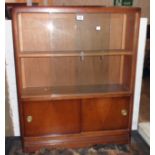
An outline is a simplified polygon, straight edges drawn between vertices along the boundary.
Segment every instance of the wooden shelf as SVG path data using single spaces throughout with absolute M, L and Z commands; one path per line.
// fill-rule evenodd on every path
M 131 94 L 127 88 L 123 85 L 118 84 L 115 84 L 111 85 L 104 85 L 86 86 L 67 86 L 49 87 L 45 87 L 29 88 L 25 88 L 23 89 L 21 99 L 24 100 L 28 101 L 29 99 L 30 101 L 37 100 L 51 100 L 68 99 L 87 98 L 97 97 L 112 96 L 123 96 L 121 95 L 127 96 L 131 95 Z
M 23 58 L 34 57 L 68 57 L 83 56 L 104 56 L 108 55 L 106 56 L 115 55 L 132 55 L 132 51 L 122 50 L 107 50 L 103 51 L 59 51 L 49 52 L 51 51 L 45 52 L 20 52 L 19 57 Z

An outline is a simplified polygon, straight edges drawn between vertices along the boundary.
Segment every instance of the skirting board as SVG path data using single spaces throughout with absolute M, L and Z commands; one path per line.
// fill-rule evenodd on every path
M 143 122 L 139 124 L 138 131 L 139 133 L 143 138 L 148 145 L 150 145 L 150 122 Z

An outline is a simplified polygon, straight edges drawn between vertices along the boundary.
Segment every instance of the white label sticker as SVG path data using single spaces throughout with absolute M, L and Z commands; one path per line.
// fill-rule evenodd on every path
M 101 26 L 96 26 L 96 30 L 99 31 L 101 30 Z
M 77 15 L 76 18 L 78 20 L 84 20 L 84 16 L 82 15 Z

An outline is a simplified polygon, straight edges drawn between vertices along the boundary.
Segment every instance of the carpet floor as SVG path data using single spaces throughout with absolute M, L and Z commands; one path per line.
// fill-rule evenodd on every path
M 71 149 L 49 149 L 43 148 L 33 153 L 23 153 L 22 151 L 21 142 L 19 137 L 17 138 L 11 137 L 13 138 L 6 138 L 6 155 L 148 155 L 150 154 L 150 150 L 149 147 L 143 140 L 137 132 L 133 132 L 132 135 L 131 144 L 125 145 L 119 145 L 113 144 L 109 145 L 95 145 L 91 147 L 87 148 Z

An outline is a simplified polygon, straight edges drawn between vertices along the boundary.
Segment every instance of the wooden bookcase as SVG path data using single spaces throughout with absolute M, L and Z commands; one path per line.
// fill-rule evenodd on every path
M 129 143 L 131 127 L 135 74 L 136 67 L 137 45 L 139 28 L 140 12 L 140 8 L 114 7 L 18 7 L 13 10 L 13 28 L 17 82 L 18 86 L 18 96 L 20 117 L 21 131 L 23 143 L 23 147 L 25 151 L 34 151 L 42 147 L 79 147 L 103 143 Z

